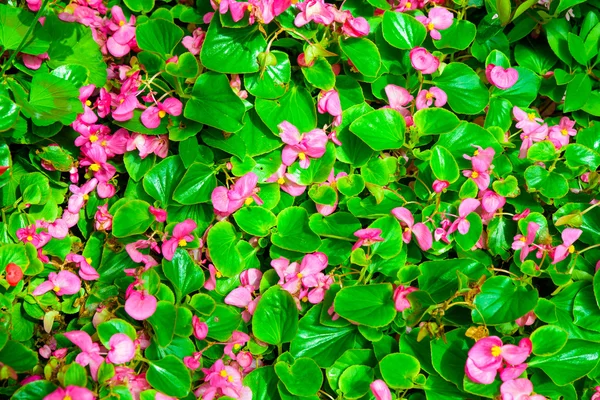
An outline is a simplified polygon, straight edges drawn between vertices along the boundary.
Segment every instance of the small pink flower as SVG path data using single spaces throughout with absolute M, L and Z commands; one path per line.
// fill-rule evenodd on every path
M 282 160 L 285 165 L 290 166 L 298 159 L 301 168 L 305 169 L 309 167 L 311 159 L 321 157 L 325 154 L 328 138 L 324 131 L 320 129 L 314 129 L 302 135 L 295 126 L 285 120 L 278 126 L 281 131 L 280 136 L 282 140 L 286 145 L 283 149 L 282 154 Z
M 520 257 L 521 263 L 525 260 L 529 253 L 531 251 L 535 249 L 535 246 L 532 246 L 536 238 L 536 234 L 540 227 L 537 223 L 533 222 L 529 222 L 527 228 L 527 236 L 519 235 L 514 236 L 514 241 L 512 245 L 512 250 L 521 250 Z
M 411 303 L 406 297 L 408 294 L 417 290 L 416 288 L 409 286 L 406 287 L 401 285 L 394 290 L 393 299 L 395 304 L 395 308 L 399 313 L 411 307 Z
M 410 112 L 406 107 L 414 98 L 406 89 L 396 85 L 392 84 L 388 84 L 384 89 L 388 98 L 389 105 L 381 108 L 390 108 L 394 109 L 400 113 L 404 118 L 406 122 L 407 126 L 413 126 L 413 121 L 412 116 Z
M 70 385 L 63 389 L 64 388 L 59 387 L 54 391 L 43 398 L 43 400 L 93 400 L 97 398 L 88 388 Z
M 348 175 L 344 172 L 339 172 L 336 176 L 334 169 L 332 169 L 327 179 L 327 183 L 323 183 L 318 186 L 327 185 L 334 189 L 336 195 L 335 200 L 333 204 L 325 204 L 315 203 L 316 208 L 319 213 L 324 216 L 331 215 L 337 209 L 339 198 L 336 184 L 337 180 Z
M 84 367 L 89 365 L 90 367 L 91 374 L 94 380 L 97 380 L 97 375 L 100 364 L 105 360 L 100 354 L 100 348 L 98 344 L 93 342 L 89 334 L 83 331 L 71 331 L 64 333 L 64 336 L 81 349 L 81 353 L 76 356 L 75 361 Z
M 79 162 L 80 166 L 87 166 L 89 172 L 93 173 L 94 177 L 98 179 L 99 182 L 107 182 L 116 174 L 116 168 L 107 162 L 107 155 L 104 149 L 99 145 L 94 143 L 88 147 L 82 149 L 82 153 L 84 154 L 85 158 Z
M 163 209 L 157 208 L 150 206 L 149 209 L 150 213 L 154 216 L 157 222 L 165 222 L 167 218 L 167 211 Z
M 89 258 L 85 258 L 84 256 L 72 253 L 71 253 L 66 256 L 66 261 L 73 262 L 78 266 L 79 270 L 78 272 L 80 277 L 84 280 L 89 281 L 98 279 L 99 275 L 95 268 L 91 264 L 93 259 Z
M 306 186 L 301 185 L 297 183 L 297 178 L 293 175 L 286 172 L 287 168 L 286 164 L 282 164 L 277 171 L 270 177 L 265 182 L 277 182 L 282 190 L 292 196 L 295 197 L 299 196 L 305 192 Z
M 96 230 L 101 231 L 107 231 L 111 230 L 112 226 L 113 217 L 108 211 L 108 203 L 98 207 L 94 217 L 94 221 L 95 221 L 94 225 Z
M 199 340 L 203 340 L 206 338 L 208 331 L 208 325 L 204 322 L 200 321 L 198 317 L 195 314 L 192 318 L 193 333 L 195 337 Z
M 396 207 L 391 211 L 392 215 L 400 221 L 403 228 L 403 241 L 406 243 L 410 243 L 413 233 L 419 246 L 423 251 L 427 251 L 432 247 L 433 239 L 433 235 L 427 226 L 423 223 L 414 223 L 414 218 L 411 212 L 407 209 L 403 207 Z
M 390 390 L 386 384 L 383 380 L 378 379 L 370 384 L 370 388 L 376 400 L 392 400 L 392 398 Z
M 362 246 L 369 246 L 377 242 L 381 242 L 385 240 L 385 239 L 381 237 L 382 230 L 375 228 L 368 228 L 364 229 L 361 229 L 355 232 L 354 231 L 354 235 L 360 239 L 353 245 L 352 250 L 355 250 Z
M 322 0 L 308 0 L 296 4 L 296 8 L 300 9 L 300 13 L 296 15 L 294 23 L 296 27 L 301 27 L 312 21 L 318 24 L 325 25 L 330 25 L 334 20 L 335 16 L 331 9 L 331 7 Z
M 459 207 L 459 217 L 453 222 L 448 231 L 448 235 L 458 230 L 461 234 L 465 235 L 469 231 L 470 227 L 470 222 L 466 218 L 470 213 L 475 211 L 480 205 L 480 201 L 476 199 L 468 198 L 462 201 Z
M 506 69 L 500 66 L 497 66 L 493 64 L 489 64 L 486 68 L 486 76 L 489 82 L 493 85 L 500 89 L 504 90 L 509 88 L 513 86 L 517 81 L 519 77 L 518 71 L 513 68 L 508 68 Z
M 347 17 L 342 27 L 342 33 L 347 36 L 352 37 L 360 37 L 369 35 L 370 28 L 369 24 L 365 18 L 361 17 L 353 18 L 355 17 L 351 16 Z
M 206 35 L 202 28 L 197 28 L 192 32 L 192 36 L 185 36 L 182 41 L 182 45 L 191 53 L 194 55 L 198 55 L 199 54 Z
M 529 364 L 524 363 L 514 366 L 510 365 L 506 365 L 498 369 L 499 375 L 500 375 L 500 379 L 504 382 L 518 378 L 527 368 Z
M 569 137 L 577 135 L 577 131 L 573 128 L 576 122 L 571 120 L 567 117 L 562 117 L 558 125 L 550 127 L 549 131 L 548 138 L 554 145 L 556 149 L 560 149 L 565 146 L 569 144 Z
M 157 304 L 157 298 L 143 291 L 132 290 L 127 297 L 125 303 L 125 310 L 129 316 L 136 320 L 144 320 L 152 316 L 156 310 Z
M 481 206 L 483 210 L 487 213 L 494 213 L 504 206 L 506 202 L 506 198 L 498 194 L 491 189 L 487 189 L 480 193 L 481 199 Z
M 448 181 L 438 180 L 437 179 L 433 182 L 432 187 L 435 193 L 442 193 L 445 189 L 449 187 L 450 183 Z
M 519 378 L 521 379 L 516 379 L 505 382 L 501 385 L 500 389 L 502 397 L 502 400 L 546 400 L 546 397 L 539 395 L 532 395 L 533 389 L 533 385 L 529 379 L 525 378 Z
M 339 95 L 335 89 L 332 89 L 328 91 L 321 91 L 318 102 L 317 109 L 320 114 L 325 114 L 327 113 L 334 117 L 333 125 L 336 126 L 340 125 L 341 121 L 342 111 Z
M 537 117 L 535 113 L 527 113 L 519 108 L 515 106 L 512 111 L 513 111 L 513 115 L 517 121 L 516 128 L 521 129 L 529 132 L 536 129 L 544 122 L 543 119 Z
M 578 240 L 582 233 L 582 230 L 573 228 L 566 228 L 562 233 L 561 238 L 562 236 L 563 243 L 555 248 L 552 259 L 552 264 L 556 264 L 561 261 L 565 259 L 569 254 L 574 254 L 575 250 L 573 243 Z
M 521 327 L 533 325 L 533 324 L 537 318 L 533 310 L 529 312 L 515 321 L 517 325 Z
M 23 62 L 26 67 L 32 70 L 37 70 L 41 67 L 42 61 L 50 59 L 47 52 L 40 55 L 35 55 L 23 54 L 22 57 Z M 38 8 L 42 0 L 34 0 L 34 1 Z M 28 0 L 27 4 L 31 9 L 31 4 Z
M 133 341 L 130 337 L 123 333 L 116 333 L 110 338 L 109 343 L 109 349 L 108 353 L 106 357 L 107 362 L 115 364 L 121 364 L 126 363 L 130 361 L 134 358 L 135 354 L 135 346 Z
M 411 65 L 417 70 L 425 74 L 431 74 L 435 72 L 439 67 L 439 59 L 431 54 L 428 50 L 422 47 L 417 47 L 410 50 L 410 55 Z
M 250 336 L 245 333 L 238 331 L 234 331 L 231 338 L 228 340 L 226 345 L 224 349 L 224 353 L 230 357 L 235 360 L 237 355 L 232 351 L 238 351 L 250 340 Z
M 175 252 L 178 247 L 184 247 L 188 245 L 188 243 L 194 240 L 194 235 L 191 233 L 196 229 L 197 225 L 193 220 L 189 219 L 177 224 L 174 228 L 173 233 L 171 238 L 163 242 L 162 247 L 162 253 L 166 260 L 172 260 Z
M 502 341 L 497 335 L 480 339 L 468 352 L 468 359 L 465 368 L 466 375 L 474 382 L 482 384 L 489 384 L 493 382 L 496 376 L 497 372 L 502 366 L 504 361 L 509 365 L 516 366 L 521 364 L 528 358 L 531 353 L 532 347 L 531 341 L 527 338 L 522 339 L 517 346 L 509 344 L 503 345 Z
M 214 210 L 218 216 L 225 217 L 240 209 L 244 204 L 249 205 L 254 201 L 259 205 L 263 205 L 263 201 L 258 196 L 259 189 L 257 186 L 258 180 L 258 176 L 251 171 L 238 179 L 230 189 L 223 186 L 216 187 L 211 194 L 211 198 Z
M 432 87 L 430 88 L 421 90 L 418 94 L 416 100 L 416 106 L 418 110 L 431 107 L 432 103 L 436 107 L 443 107 L 447 102 L 447 97 L 446 93 L 442 90 L 436 87 Z
M 179 116 L 182 112 L 182 105 L 181 101 L 175 98 L 168 98 L 162 102 L 157 101 L 155 106 L 151 106 L 144 110 L 141 116 L 141 121 L 144 126 L 150 129 L 156 128 L 160 125 L 161 121 L 166 115 Z
M 53 290 L 58 296 L 75 294 L 78 293 L 81 288 L 81 279 L 71 272 L 63 270 L 57 273 L 52 271 L 48 276 L 48 280 L 36 287 L 32 293 L 35 297 L 46 293 Z
M 183 358 L 183 361 L 187 368 L 191 369 L 189 370 L 194 370 L 199 369 L 201 365 L 200 360 L 203 354 L 199 352 L 195 352 L 193 356 L 187 356 Z
M 421 22 L 427 29 L 432 39 L 438 40 L 442 39 L 439 30 L 444 30 L 448 28 L 452 25 L 454 16 L 450 11 L 443 7 L 435 7 L 429 10 L 428 17 L 420 16 L 414 17 Z
M 26 0 L 27 5 L 30 11 L 37 12 L 41 8 L 42 0 Z

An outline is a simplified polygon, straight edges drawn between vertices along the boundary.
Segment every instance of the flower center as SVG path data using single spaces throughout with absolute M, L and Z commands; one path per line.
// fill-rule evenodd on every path
M 86 100 L 85 105 L 89 107 L 93 104 L 91 102 L 90 100 Z
M 426 25 L 428 26 L 426 26 L 429 31 L 433 30 L 435 27 L 433 23 L 431 22 Z
M 160 110 L 158 113 L 159 118 L 161 118 L 161 119 L 165 117 L 166 116 L 166 112 L 164 110 Z
M 473 171 L 471 177 L 475 179 L 479 177 L 479 173 L 477 171 Z
M 303 278 L 303 274 L 302 273 L 298 273 L 297 276 L 298 280 L 299 279 Z
M 72 397 L 70 395 L 66 395 L 63 399 L 64 400 L 72 400 Z
M 92 143 L 96 142 L 99 139 L 97 135 L 93 134 L 91 136 L 90 134 L 89 141 Z
M 493 357 L 499 357 L 502 352 L 502 351 L 501 347 L 497 346 L 493 346 L 491 349 L 491 353 Z
M 574 245 L 570 245 L 568 249 L 569 253 L 571 253 L 571 254 L 575 252 L 575 248 Z
M 534 113 L 530 113 L 528 114 L 528 118 L 530 121 L 534 121 L 536 117 Z
M 526 242 L 527 241 L 526 237 L 521 237 L 519 240 L 523 242 Z
M 31 242 L 33 239 L 34 238 L 30 235 L 29 234 L 26 238 L 27 241 Z
M 85 259 L 88 264 L 91 264 L 93 260 L 91 260 L 93 259 L 89 257 Z
M 228 376 L 227 378 L 228 382 L 233 382 L 234 380 L 233 376 Z
M 54 292 L 57 292 L 61 290 L 62 289 L 58 286 L 54 286 L 53 289 Z
M 563 136 L 567 136 L 568 134 L 568 130 L 563 128 L 561 131 L 560 131 Z
M 410 232 L 411 231 L 409 227 L 405 227 L 404 230 L 404 232 Z
M 248 4 L 247 9 L 248 11 L 252 11 L 252 5 L 250 4 Z
M 83 198 L 85 201 L 89 200 L 89 195 L 85 194 L 84 196 L 83 194 Z
M 253 204 L 251 203 L 254 201 L 252 197 L 248 197 L 245 201 L 244 203 L 247 205 Z
M 235 343 L 237 344 L 234 344 L 233 348 L 235 349 L 233 350 L 238 350 L 242 347 L 241 346 L 239 343 Z
M 98 172 L 100 169 L 100 165 L 93 163 L 95 164 L 91 164 L 89 168 L 91 170 L 94 172 Z
M 408 9 L 410 9 L 412 7 L 412 3 L 410 2 L 406 2 L 405 4 L 405 8 Z
M 434 98 L 434 96 L 431 92 L 427 92 L 427 94 L 425 96 L 427 100 L 430 100 Z
M 119 26 L 124 26 L 125 25 L 125 21 L 121 20 L 120 22 L 119 20 Z
M 285 179 L 282 177 L 280 177 L 277 181 L 277 183 L 281 185 L 285 184 Z
M 187 245 L 187 241 L 185 239 L 181 239 L 180 241 L 179 239 L 178 245 L 181 247 L 185 247 Z
M 298 154 L 298 158 L 301 160 L 305 160 L 306 158 L 306 154 L 302 152 Z
M 308 301 L 308 297 L 306 296 L 305 296 L 301 299 L 303 303 L 304 302 L 307 302 Z
M 228 377 L 228 375 L 226 371 L 225 370 L 221 370 L 220 375 L 220 376 L 224 378 Z
M 479 152 L 479 151 L 477 148 L 474 152 L 474 156 L 478 156 Z
M 105 147 L 107 146 L 107 142 L 108 141 L 104 140 L 100 142 L 101 146 Z
M 126 100 L 123 98 L 119 100 L 119 104 L 121 104 Z

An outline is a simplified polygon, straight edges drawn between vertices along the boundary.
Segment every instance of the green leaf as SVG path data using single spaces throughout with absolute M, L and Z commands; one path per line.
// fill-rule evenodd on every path
M 232 332 L 237 329 L 241 321 L 242 321 L 240 312 L 235 308 L 222 305 L 217 305 L 214 311 L 206 320 L 208 328 L 208 337 L 221 342 L 227 341 L 232 336 Z
M 432 151 L 430 162 L 430 165 L 434 175 L 437 179 L 447 181 L 453 184 L 460 177 L 460 173 L 458 166 L 454 157 L 451 152 L 442 146 L 435 146 Z
M 176 325 L 177 314 L 177 310 L 174 305 L 167 301 L 162 300 L 157 302 L 157 307 L 155 312 L 152 316 L 148 318 L 148 321 L 153 328 L 155 335 L 155 339 L 161 347 L 165 347 L 169 345 L 173 339 Z
M 454 113 L 442 108 L 425 108 L 416 112 L 413 117 L 415 126 L 418 128 L 420 135 L 435 135 L 449 132 L 457 128 L 460 122 L 459 118 Z
M 528 107 L 537 98 L 537 94 L 540 88 L 541 82 L 541 78 L 531 70 L 521 67 L 515 67 L 519 75 L 517 82 L 511 87 L 505 90 L 494 87 L 492 92 L 492 96 L 499 96 L 511 102 L 512 105 L 523 108 Z
M 16 400 L 38 400 L 44 398 L 56 390 L 56 385 L 50 382 L 43 380 L 37 380 L 20 387 L 12 396 L 11 399 Z
M 374 327 L 383 327 L 388 325 L 395 318 L 396 314 L 393 299 L 393 290 L 391 284 L 374 284 L 366 286 L 366 285 L 346 287 L 341 290 L 336 296 L 334 302 L 334 311 L 344 318 L 359 324 Z
M 135 328 L 131 324 L 124 320 L 117 318 L 116 318 L 100 323 L 97 327 L 97 332 L 101 342 L 105 347 L 110 348 L 109 343 L 110 339 L 114 334 L 121 333 L 125 334 L 133 340 L 137 339 L 137 334 Z
M 363 177 L 361 175 L 351 174 L 352 175 L 344 176 L 337 180 L 337 187 L 340 192 L 346 196 L 350 197 L 355 196 L 359 194 L 364 190 L 365 184 Z
M 489 279 L 481 286 L 481 291 L 475 298 L 474 304 L 476 308 L 472 312 L 472 318 L 475 323 L 485 323 L 489 325 L 496 325 L 511 322 L 513 322 L 535 308 L 538 300 L 538 293 L 536 289 L 524 285 L 515 286 L 515 284 L 509 277 L 503 276 L 497 276 Z
M 206 72 L 198 77 L 192 90 L 192 97 L 187 103 L 184 110 L 184 116 L 189 119 L 229 132 L 238 132 L 243 126 L 243 122 L 245 111 L 245 107 L 242 101 L 233 91 L 230 87 L 228 79 L 225 75 L 213 72 Z
M 465 374 L 464 367 L 467 360 L 467 356 L 470 346 L 465 335 L 466 329 L 455 329 L 445 334 L 444 339 L 438 338 L 430 342 L 432 364 L 436 371 L 445 379 L 453 383 L 459 387 L 461 387 Z
M 374 150 L 381 151 L 391 149 L 398 149 L 402 147 L 404 143 L 404 133 L 406 129 L 406 125 L 403 117 L 398 111 L 389 108 L 387 109 L 379 109 L 365 114 L 354 121 L 350 126 L 350 130 Z
M 151 154 L 143 159 L 140 158 L 139 153 L 133 152 L 128 152 L 123 155 L 123 159 L 125 167 L 129 175 L 134 181 L 138 181 L 143 178 L 150 169 L 154 166 L 156 158 L 155 154 Z
M 252 396 L 253 400 L 277 400 L 279 396 L 277 389 L 277 384 L 279 380 L 273 366 L 266 366 L 255 369 L 243 378 L 243 385 L 249 387 L 252 392 Z
M 9 98 L 5 96 L 0 96 L 0 115 L 3 115 L 4 117 L 0 122 L 0 132 L 6 131 L 12 127 L 16 123 L 19 112 L 19 107 Z
M 126 237 L 144 233 L 155 220 L 155 216 L 150 213 L 149 209 L 150 205 L 146 202 L 142 200 L 131 200 L 126 203 L 115 212 L 113 219 L 113 229 L 112 233 L 117 237 Z
M 318 365 L 310 358 L 302 357 L 293 361 L 291 364 L 284 361 L 280 361 L 275 364 L 275 372 L 288 391 L 293 394 L 299 396 L 308 396 L 317 394 L 323 382 L 323 375 Z
M 178 302 L 188 294 L 202 288 L 205 280 L 203 270 L 192 259 L 187 251 L 178 247 L 171 261 L 163 259 L 162 268 L 164 273 L 167 278 L 173 285 Z
M 276 216 L 269 210 L 263 207 L 243 207 L 232 215 L 233 217 L 240 228 L 244 231 L 251 235 L 262 237 L 264 237 L 268 235 L 272 227 L 276 225 Z
M 586 1 L 584 0 L 560 0 L 559 5 L 555 12 L 557 14 L 569 9 L 573 7 L 578 4 L 583 3 Z
M 323 57 L 318 57 L 310 67 L 302 67 L 301 70 L 308 82 L 314 86 L 323 90 L 329 90 L 333 88 L 336 81 L 336 77 L 329 62 Z
M 554 325 L 545 325 L 535 330 L 530 337 L 533 346 L 532 353 L 538 356 L 549 356 L 555 354 L 563 348 L 567 342 L 568 335 L 567 332 L 558 326 Z
M 360 398 L 368 393 L 370 389 L 370 384 L 374 379 L 373 369 L 371 367 L 363 365 L 354 365 L 347 368 L 341 375 L 339 381 L 339 388 L 343 394 L 343 398 L 350 399 L 356 399 Z
M 567 195 L 569 188 L 568 183 L 562 175 L 556 172 L 549 172 L 540 166 L 535 165 L 528 167 L 524 174 L 528 187 L 539 190 L 543 195 L 553 199 L 561 198 Z
M 490 100 L 488 111 L 485 121 L 484 126 L 487 129 L 493 126 L 496 126 L 500 128 L 504 131 L 508 131 L 512 123 L 512 106 L 511 102 L 501 97 L 492 97 Z
M 180 359 L 172 355 L 167 355 L 161 360 L 149 362 L 149 366 L 146 377 L 151 386 L 157 390 L 167 395 L 181 398 L 187 396 L 191 387 L 191 379 L 189 371 Z
M 574 323 L 579 326 L 585 328 L 596 331 L 600 331 L 599 325 L 600 321 L 600 309 L 596 301 L 593 286 L 586 286 L 576 294 L 573 309 Z
M 0 351 L 0 359 L 4 365 L 10 366 L 12 368 L 18 373 L 31 371 L 38 363 L 38 357 L 37 353 L 20 343 L 12 340 L 9 340 Z
M 292 341 L 295 337 L 298 329 L 298 310 L 293 298 L 289 293 L 278 286 L 273 286 L 266 291 L 262 296 L 253 315 L 253 319 L 252 330 L 257 339 L 270 344 L 278 345 Z
M 592 87 L 592 82 L 588 75 L 579 72 L 572 81 L 567 84 L 564 106 L 564 112 L 576 111 L 582 108 L 586 103 L 591 93 Z
M 144 189 L 150 196 L 159 201 L 165 206 L 172 203 L 172 198 L 174 191 L 186 171 L 179 156 L 170 156 L 165 159 L 153 167 L 146 175 L 143 180 L 143 185 Z
M 418 285 L 420 289 L 427 292 L 436 303 L 443 302 L 452 296 L 459 288 L 459 283 L 458 272 L 467 276 L 472 280 L 478 280 L 483 276 L 491 276 L 483 264 L 473 259 L 464 258 L 462 259 L 452 259 L 441 261 L 430 261 L 420 264 L 421 275 L 418 278 Z
M 235 276 L 243 270 L 244 265 L 241 254 L 238 248 L 239 239 L 237 233 L 232 224 L 227 221 L 220 221 L 209 230 L 207 238 L 207 245 L 210 252 L 212 261 L 215 266 L 224 276 L 229 277 Z
M 273 99 L 279 98 L 285 94 L 291 77 L 291 68 L 289 58 L 286 53 L 279 51 L 272 51 L 271 54 L 275 57 L 276 65 L 268 65 L 264 71 L 244 75 L 244 87 L 249 93 L 258 98 Z
M 259 30 L 259 24 L 252 25 L 247 27 L 237 28 L 227 28 L 223 27 L 219 18 L 213 18 L 211 22 L 204 41 L 200 56 L 203 65 L 207 68 L 217 72 L 224 73 L 238 74 L 243 73 L 251 73 L 259 71 L 258 55 L 265 50 L 267 44 L 265 38 Z
M 256 99 L 255 105 L 256 111 L 260 118 L 271 131 L 275 133 L 279 133 L 278 125 L 283 121 L 287 121 L 298 128 L 301 133 L 307 132 L 315 128 L 317 123 L 315 105 L 311 95 L 306 88 L 299 86 L 292 86 L 284 96 L 276 100 Z
M 528 362 L 529 367 L 540 368 L 551 378 L 553 382 L 560 386 L 566 385 L 586 375 L 595 368 L 599 360 L 600 354 L 597 350 L 597 343 L 576 339 L 572 339 L 567 341 L 566 345 L 558 352 L 549 356 L 537 356 L 529 359 Z
M 21 51 L 26 54 L 37 55 L 42 54 L 48 50 L 49 44 L 47 39 L 40 34 L 41 26 L 37 26 L 37 21 L 35 21 L 34 14 L 25 9 L 16 7 L 12 7 L 6 4 L 0 4 L 0 46 L 7 50 L 17 50 L 24 39 L 25 39 L 29 29 L 34 24 L 38 27 L 27 37 L 27 41 Z
M 467 49 L 471 44 L 475 38 L 477 30 L 476 25 L 469 21 L 465 20 L 454 19 L 452 25 L 448 28 L 442 31 L 440 40 L 432 40 L 437 49 L 444 49 L 448 48 L 462 50 Z
M 190 165 L 185 174 L 173 192 L 173 199 L 180 204 L 188 205 L 209 202 L 211 197 L 212 191 L 217 187 L 217 181 L 215 175 L 215 171 L 210 167 L 201 163 L 195 162 Z
M 144 50 L 156 53 L 166 59 L 172 55 L 175 48 L 181 41 L 184 35 L 184 31 L 172 22 L 162 19 L 150 19 L 146 22 L 141 24 L 136 27 L 136 40 L 139 47 Z
M 475 245 L 481 236 L 483 229 L 483 225 L 480 217 L 477 213 L 473 212 L 466 217 L 470 224 L 469 231 L 464 235 L 458 231 L 455 231 L 454 238 L 459 246 L 465 251 L 471 250 Z
M 383 36 L 388 43 L 393 46 L 403 50 L 409 50 L 421 45 L 427 36 L 427 31 L 424 25 L 413 17 L 405 13 L 398 12 L 386 11 L 383 18 Z
M 575 168 L 583 166 L 587 168 L 591 171 L 596 170 L 600 164 L 600 155 L 598 152 L 579 144 L 569 144 L 566 148 L 564 155 L 565 156 L 566 164 L 570 167 Z
M 568 32 L 568 47 L 571 54 L 576 61 L 580 64 L 585 66 L 588 61 L 587 53 L 585 47 L 583 39 L 575 34 Z
M 64 386 L 71 386 L 69 385 L 84 387 L 87 385 L 87 374 L 85 368 L 80 365 L 76 363 L 69 364 L 69 366 L 64 376 Z
M 534 144 L 528 149 L 527 154 L 527 158 L 536 161 L 548 162 L 556 159 L 556 151 L 553 143 L 548 140 L 545 140 Z
M 186 78 L 194 78 L 198 75 L 199 69 L 197 60 L 195 56 L 189 52 L 186 52 L 178 56 L 178 60 L 176 63 L 170 62 L 166 64 L 165 68 L 166 72 L 173 76 L 177 77 Z
M 124 0 L 125 5 L 131 10 L 135 12 L 141 12 L 145 13 L 149 12 L 154 8 L 155 2 L 154 0 Z
M 448 99 L 448 103 L 454 112 L 464 114 L 472 115 L 480 112 L 488 105 L 489 97 L 488 91 L 478 76 L 471 68 L 464 64 L 455 62 L 446 65 L 441 75 L 434 80 L 435 85 L 446 92 Z
M 546 24 L 544 26 L 547 36 L 548 43 L 555 54 L 563 61 L 567 64 L 571 64 L 572 57 L 569 51 L 568 44 L 568 34 L 571 28 L 569 22 L 561 18 L 555 18 L 557 19 L 552 19 Z M 561 4 L 565 2 L 571 1 L 573 0 L 561 0 Z
M 73 122 L 78 114 L 83 112 L 83 108 L 78 98 L 79 94 L 79 90 L 70 82 L 50 74 L 39 72 L 34 75 L 31 84 L 31 89 L 29 97 L 29 102 L 26 104 L 20 104 L 24 114 L 32 119 L 33 123 L 39 126 L 48 126 L 59 120 L 62 124 L 67 125 Z
M 550 70 L 556 64 L 557 60 L 556 56 L 546 47 L 538 46 L 534 48 L 518 43 L 514 50 L 515 59 L 519 65 L 529 69 L 540 75 L 544 74 Z
M 376 77 L 381 65 L 381 58 L 376 45 L 366 38 L 353 38 L 355 37 L 345 38 L 341 35 L 339 39 L 339 44 L 342 51 L 349 59 L 357 70 L 363 75 L 371 77 Z
M 279 213 L 277 220 L 277 232 L 272 234 L 271 239 L 273 244 L 284 249 L 306 253 L 314 252 L 321 246 L 321 240 L 309 227 L 309 220 L 307 211 L 303 208 L 299 207 L 289 207 Z
M 382 376 L 388 386 L 393 389 L 409 389 L 413 387 L 413 383 L 420 371 L 420 363 L 416 358 L 408 354 L 393 353 L 386 356 L 381 360 L 379 365 Z
M 114 121 L 115 124 L 128 130 L 131 131 L 148 135 L 158 135 L 162 134 L 167 133 L 169 124 L 171 117 L 162 118 L 158 127 L 152 129 L 145 127 L 141 121 L 141 117 L 142 111 L 138 109 L 134 110 L 134 115 L 132 119 L 125 121 Z
M 496 8 L 499 18 L 503 25 L 505 25 L 509 23 L 511 18 L 511 4 L 510 0 L 496 0 Z
M 377 361 L 372 350 L 366 349 L 352 349 L 347 351 L 339 358 L 338 358 L 334 364 L 326 370 L 326 375 L 329 385 L 333 390 L 337 390 L 339 386 L 339 380 L 341 375 L 345 370 L 354 365 L 366 365 L 373 367 L 376 365 Z
M 386 215 L 386 216 L 379 218 L 369 225 L 369 228 L 377 228 L 382 231 L 381 236 L 385 241 L 374 243 L 371 247 L 371 255 L 377 255 L 384 259 L 389 259 L 398 255 L 401 251 L 403 246 L 402 235 L 402 229 L 397 219 L 390 215 Z

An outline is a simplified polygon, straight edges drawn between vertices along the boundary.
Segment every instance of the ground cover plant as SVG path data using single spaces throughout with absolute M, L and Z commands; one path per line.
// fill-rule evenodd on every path
M 156 399 L 406 399 L 453 400 L 600 399 L 600 209 L 599 205 L 600 125 L 599 59 L 600 9 L 599 0 L 349 0 L 343 1 L 237 0 L 73 0 L 9 0 L 0 4 L 0 397 L 23 400 Z

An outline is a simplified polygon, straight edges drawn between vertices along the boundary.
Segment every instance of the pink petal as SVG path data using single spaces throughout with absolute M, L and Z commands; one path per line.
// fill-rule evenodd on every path
M 565 246 L 569 247 L 570 246 L 576 241 L 578 240 L 582 233 L 582 230 L 574 228 L 566 228 L 562 233 L 561 237 L 562 237 Z
M 173 230 L 173 237 L 180 239 L 190 234 L 196 229 L 197 225 L 192 219 L 187 219 L 182 222 L 176 225 Z
M 132 360 L 135 355 L 135 346 L 133 341 L 130 337 L 123 333 L 115 333 L 111 338 L 109 342 L 109 346 L 110 350 L 107 355 L 106 360 L 114 364 L 119 364 L 126 363 Z
M 388 98 L 389 103 L 390 107 L 395 109 L 404 107 L 413 100 L 413 96 L 404 88 L 393 84 L 388 84 L 384 89 Z
M 159 110 L 156 106 L 151 106 L 142 112 L 141 119 L 142 124 L 147 128 L 152 129 L 157 128 L 160 124 L 161 120 L 159 116 Z
M 90 336 L 87 332 L 81 331 L 70 331 L 63 334 L 63 335 L 84 352 L 91 352 L 95 351 L 92 340 Z
M 418 223 L 413 226 L 412 231 L 414 234 L 419 246 L 423 251 L 427 251 L 432 247 L 433 237 L 431 232 L 427 226 L 423 223 Z
M 211 195 L 211 201 L 214 208 L 219 212 L 226 213 L 228 209 L 229 205 L 229 201 L 228 192 L 227 188 L 223 187 L 224 186 L 219 186 L 214 189 Z
M 370 384 L 370 388 L 372 392 L 376 399 L 377 400 L 392 400 L 392 398 L 390 390 L 384 381 L 379 379 L 380 380 L 376 380 Z
M 79 277 L 72 272 L 63 270 L 58 273 L 57 277 L 53 283 L 61 289 L 57 293 L 57 295 L 62 295 L 66 294 L 68 295 L 77 293 L 81 288 L 81 281 Z
M 480 201 L 476 199 L 468 198 L 464 200 L 463 200 L 459 207 L 459 216 L 461 217 L 465 217 L 478 208 L 480 204 Z
M 469 350 L 468 355 L 469 357 L 478 368 L 485 369 L 498 369 L 502 363 L 502 358 L 499 356 L 495 356 L 491 353 L 495 347 L 502 348 L 502 342 L 500 338 L 496 336 L 490 336 L 477 341 L 473 347 Z
M 125 303 L 125 310 L 133 319 L 140 320 L 144 320 L 148 318 L 153 315 L 156 309 L 157 305 L 157 301 L 155 297 L 151 295 L 142 293 L 137 291 L 133 291 L 127 299 Z
M 533 384 L 528 380 L 530 379 L 522 378 L 508 381 L 503 383 L 500 388 L 501 393 L 503 397 L 509 395 L 510 395 L 512 399 L 522 399 L 526 396 L 530 395 L 533 390 Z
M 412 214 L 409 210 L 404 207 L 398 207 L 393 209 L 392 208 L 391 214 L 395 217 L 406 224 L 411 230 L 414 224 L 414 218 Z
M 248 288 L 244 287 L 238 287 L 232 291 L 225 297 L 224 302 L 229 305 L 235 306 L 241 308 L 246 308 L 252 300 L 252 293 Z
M 293 125 L 287 121 L 284 121 L 278 126 L 281 131 L 280 136 L 283 142 L 289 145 L 295 145 L 299 143 L 302 138 L 297 128 Z
M 497 374 L 497 369 L 489 368 L 491 369 L 482 369 L 476 366 L 472 359 L 468 357 L 465 367 L 465 373 L 468 378 L 472 381 L 476 383 L 483 384 L 489 384 L 493 383 Z
M 508 366 L 499 369 L 500 375 L 501 380 L 504 382 L 518 378 L 527 368 L 529 366 L 526 364 L 521 364 L 517 366 Z

